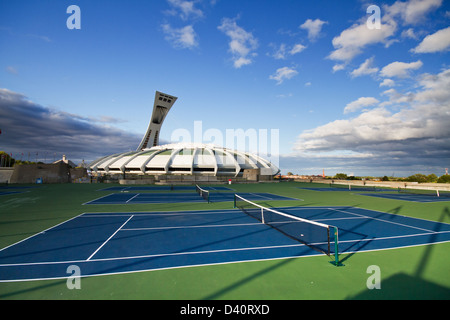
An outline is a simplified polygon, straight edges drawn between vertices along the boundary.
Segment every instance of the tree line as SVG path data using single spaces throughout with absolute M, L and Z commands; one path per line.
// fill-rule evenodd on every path
M 370 180 L 393 181 L 407 182 L 428 183 L 450 183 L 450 175 L 443 175 L 439 177 L 435 174 L 431 174 L 427 175 L 419 173 L 406 177 L 390 177 L 386 176 L 380 177 L 363 177 L 347 176 L 347 174 L 342 173 L 338 173 L 332 178 L 339 180 Z

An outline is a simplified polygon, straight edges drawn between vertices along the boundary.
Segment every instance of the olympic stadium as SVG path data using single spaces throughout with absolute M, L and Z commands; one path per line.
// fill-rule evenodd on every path
M 216 145 L 196 143 L 182 143 L 159 145 L 159 136 L 162 125 L 168 113 L 176 101 L 176 97 L 156 91 L 153 111 L 147 131 L 136 151 L 108 155 L 90 163 L 89 167 L 93 174 L 99 176 L 111 176 L 133 178 L 149 176 L 171 175 L 178 176 L 189 176 L 199 178 L 203 176 L 210 177 L 211 181 L 240 178 L 246 180 L 269 180 L 279 173 L 280 169 L 269 161 L 253 153 L 229 149 Z

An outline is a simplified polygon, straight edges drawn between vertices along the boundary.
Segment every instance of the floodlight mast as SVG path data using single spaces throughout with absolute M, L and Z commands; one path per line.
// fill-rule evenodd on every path
M 159 136 L 161 128 L 167 114 L 170 110 L 178 98 L 158 91 L 156 91 L 154 105 L 152 114 L 149 125 L 147 131 L 142 140 L 136 151 L 139 151 L 159 145 Z

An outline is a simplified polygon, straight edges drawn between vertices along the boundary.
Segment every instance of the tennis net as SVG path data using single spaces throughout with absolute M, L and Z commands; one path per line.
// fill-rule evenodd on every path
M 378 189 L 377 187 L 373 186 L 361 185 L 343 184 L 335 183 L 330 184 L 331 189 L 332 188 L 336 188 L 343 189 L 351 191 L 377 191 Z
M 200 186 L 196 185 L 196 191 L 203 199 L 209 203 L 210 202 L 209 199 L 210 192 L 206 190 L 201 188 Z
M 338 250 L 338 230 L 336 227 L 301 218 L 259 205 L 235 194 L 234 199 L 234 207 L 239 209 L 248 215 L 267 225 L 279 231 L 285 235 L 310 247 L 329 256 L 334 256 L 336 265 L 339 265 Z
M 450 197 L 450 191 L 445 191 L 434 189 L 419 189 L 407 188 L 403 188 L 399 187 L 398 190 L 399 193 L 413 194 L 420 195 L 424 195 L 442 197 Z

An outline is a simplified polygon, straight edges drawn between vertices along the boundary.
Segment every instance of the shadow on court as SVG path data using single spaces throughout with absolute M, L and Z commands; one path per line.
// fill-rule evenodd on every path
M 66 285 L 67 281 L 65 278 L 64 280 L 60 280 L 48 282 L 44 282 L 44 284 L 43 285 L 40 281 L 38 285 L 34 285 L 31 287 L 15 291 L 9 292 L 4 294 L 0 294 L 0 299 L 14 299 L 15 296 L 24 294 L 33 293 L 39 291 L 48 289 L 54 287 L 61 286 L 65 289 L 67 290 L 67 289 Z M 13 285 L 11 284 L 1 284 L 4 285 Z
M 346 298 L 349 300 L 373 300 L 378 299 L 401 300 L 416 300 L 420 299 L 433 300 L 446 300 L 450 299 L 450 288 L 438 284 L 425 279 L 425 272 L 428 265 L 433 258 L 432 253 L 435 249 L 435 245 L 426 245 L 423 255 L 419 258 L 413 276 L 402 272 L 394 274 L 386 279 L 381 278 L 381 289 L 377 290 L 372 290 L 366 289 L 356 295 Z M 437 224 L 433 231 L 438 232 L 442 229 L 443 223 L 449 223 L 450 219 L 450 211 L 447 206 L 442 212 Z M 437 237 L 437 232 L 430 235 L 429 243 L 433 243 Z
M 294 261 L 296 259 L 283 259 L 275 264 L 259 271 L 235 282 L 221 289 L 214 293 L 202 298 L 202 300 L 211 300 L 218 299 L 222 296 L 254 280 L 256 280 L 266 274 L 284 266 Z
M 429 281 L 423 279 L 419 277 L 413 276 L 403 273 L 398 273 L 386 279 L 381 279 L 381 289 L 377 290 L 376 289 L 372 290 L 367 289 L 356 295 L 346 298 L 349 300 L 373 300 L 377 299 L 390 300 L 416 300 L 420 299 L 439 300 L 446 300 L 450 298 L 450 289 Z

